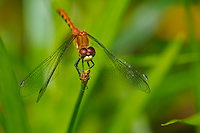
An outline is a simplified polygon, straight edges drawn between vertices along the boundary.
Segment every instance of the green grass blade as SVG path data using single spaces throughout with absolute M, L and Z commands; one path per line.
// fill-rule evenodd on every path
M 109 49 L 111 48 L 114 41 L 118 33 L 119 29 L 121 23 L 123 18 L 122 18 L 124 14 L 127 9 L 128 5 L 130 1 L 130 0 L 117 1 L 113 0 L 109 0 L 107 3 L 103 13 L 99 20 L 100 20 L 97 27 L 97 28 L 95 31 L 97 32 L 92 35 Z
M 19 133 L 27 133 L 28 131 L 28 129 L 26 119 L 24 114 L 25 114 L 21 100 L 19 95 L 18 86 L 16 79 L 11 63 L 7 54 L 3 43 L 0 37 L 0 64 L 1 62 L 0 69 L 0 88 L 1 94 L 0 92 L 1 102 L 2 102 L 5 120 L 4 125 L 5 123 L 5 132 L 10 133 L 18 132 Z
M 67 132 L 68 133 L 72 133 L 73 131 L 76 120 L 80 106 L 81 102 L 82 101 L 86 86 L 88 85 L 81 83 L 81 89 L 79 93 L 78 99 L 77 99 L 75 107 L 73 113 L 69 127 L 69 128 Z
M 188 118 L 184 119 L 174 119 L 169 121 L 169 122 L 162 124 L 161 125 L 161 126 L 165 126 L 176 123 L 177 122 L 190 125 L 196 126 L 200 126 L 200 113 L 199 113 L 197 114 L 196 114 Z

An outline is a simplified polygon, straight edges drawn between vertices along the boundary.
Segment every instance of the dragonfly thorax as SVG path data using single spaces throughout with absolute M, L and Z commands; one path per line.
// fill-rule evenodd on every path
M 84 30 L 83 32 L 79 32 L 77 36 L 74 40 L 74 43 L 77 49 L 78 50 L 79 50 L 83 47 L 85 46 L 89 46 L 89 40 L 86 32 Z

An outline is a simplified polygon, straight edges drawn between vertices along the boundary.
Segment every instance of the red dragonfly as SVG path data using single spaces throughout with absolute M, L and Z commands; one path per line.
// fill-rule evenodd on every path
M 150 93 L 150 89 L 148 84 L 147 82 L 148 80 L 146 75 L 140 72 L 134 67 L 128 63 L 118 58 L 102 44 L 96 39 L 85 31 L 80 31 L 78 28 L 74 27 L 74 26 L 67 14 L 61 9 L 57 9 L 58 12 L 67 23 L 72 31 L 72 33 L 71 37 L 58 48 L 52 55 L 47 58 L 37 67 L 24 79 L 20 85 L 20 94 L 23 98 L 24 97 L 28 96 L 38 91 L 39 91 L 39 96 L 38 94 L 37 102 L 38 102 L 46 90 L 51 78 L 64 55 L 73 42 L 74 42 L 75 46 L 78 51 L 78 58 L 75 64 L 74 64 L 78 72 L 80 78 L 80 74 L 84 72 L 85 71 L 81 69 L 77 66 L 82 59 L 82 63 L 86 62 L 90 70 L 95 64 L 93 60 L 95 57 L 95 53 L 97 57 L 101 55 L 106 56 L 105 58 L 109 60 L 105 61 L 112 66 L 110 71 L 117 71 L 119 72 L 113 72 L 118 74 L 114 75 L 126 81 L 127 85 L 133 88 L 139 89 L 147 93 Z M 99 55 L 98 54 L 97 55 L 95 49 L 98 48 L 99 50 Z M 100 58 L 104 58 L 104 57 L 100 57 Z

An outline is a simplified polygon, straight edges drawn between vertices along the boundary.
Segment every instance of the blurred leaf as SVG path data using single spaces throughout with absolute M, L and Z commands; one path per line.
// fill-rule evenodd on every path
M 184 38 L 184 36 L 180 33 L 175 39 L 174 41 L 169 44 L 167 48 L 166 47 L 162 54 L 160 58 L 161 59 L 157 61 L 157 63 L 154 68 L 149 75 L 150 79 L 150 84 L 153 89 L 156 89 L 160 84 L 173 65 L 177 59 L 179 55 L 180 50 L 181 50 Z
M 21 133 L 27 133 L 28 131 L 28 129 L 25 116 L 24 114 L 25 114 L 21 100 L 20 96 L 19 95 L 18 86 L 15 75 L 7 54 L 3 43 L 0 37 L 0 64 L 1 62 L 0 69 L 0 88 L 1 94 L 0 92 L 1 101 L 3 105 L 3 109 L 4 113 L 5 121 L 3 125 L 5 124 L 5 132 L 10 133 L 18 132 Z
M 157 100 L 161 98 L 173 96 L 175 94 L 177 94 L 181 92 L 191 86 L 191 85 L 193 81 L 194 80 L 188 77 L 188 75 L 192 72 L 188 71 L 184 71 L 186 72 L 176 73 L 175 74 L 168 76 L 166 76 L 164 82 L 162 82 L 162 89 L 160 89 L 156 90 L 156 91 L 152 97 L 152 99 L 156 99 Z
M 93 36 L 109 49 L 110 49 L 118 33 L 119 29 L 119 25 L 121 24 L 123 16 L 125 12 L 126 11 L 129 4 L 130 0 L 117 1 L 115 0 L 109 0 L 106 4 L 103 14 L 100 17 L 96 30 L 93 31 L 97 31 L 93 34 Z
M 6 126 L 5 125 L 5 119 L 2 113 L 0 111 L 0 122 L 3 128 L 4 130 Z M 1 130 L 0 129 L 0 131 L 1 131 Z
M 198 58 L 200 55 L 199 44 L 197 37 L 196 28 L 194 25 L 195 25 L 195 21 L 190 4 L 191 1 L 187 0 L 185 2 L 186 19 L 187 21 L 187 27 L 189 38 L 189 44 L 191 52 L 196 52 L 197 54 Z M 192 74 L 191 76 L 193 80 L 193 84 L 195 84 L 195 93 L 196 103 L 196 107 L 199 114 L 200 110 L 200 97 L 199 99 L 200 91 L 199 76 L 200 72 L 199 68 L 200 66 L 200 62 L 199 58 L 198 59 L 198 60 L 192 64 L 192 69 L 191 67 L 192 73 L 190 74 Z M 200 126 L 196 127 L 196 132 L 199 133 L 200 133 L 200 127 L 198 127 Z
M 149 40 L 154 34 L 160 26 L 161 23 L 166 10 L 172 3 L 172 1 L 170 0 L 164 0 L 162 1 L 147 1 L 144 3 L 143 3 L 136 8 L 132 14 L 132 17 L 128 26 L 129 27 L 127 27 L 121 31 L 117 37 L 114 43 L 113 51 L 123 52 L 125 51 L 129 51 L 137 48 L 137 46 Z
M 176 123 L 177 122 L 190 125 L 196 126 L 200 126 L 200 113 L 199 113 L 197 114 L 196 114 L 188 118 L 184 119 L 174 119 L 164 124 L 161 124 L 161 126 L 165 126 Z

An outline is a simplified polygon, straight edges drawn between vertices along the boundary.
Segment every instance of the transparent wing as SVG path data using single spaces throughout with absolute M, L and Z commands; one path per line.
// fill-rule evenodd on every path
M 60 46 L 52 55 L 47 58 L 37 67 L 24 79 L 20 85 L 20 94 L 23 98 L 24 97 L 28 96 L 40 90 L 37 102 L 39 100 L 45 91 L 48 84 L 54 72 L 63 56 L 76 37 L 77 36 L 72 35 L 69 39 Z
M 93 58 L 95 61 L 96 56 L 101 56 L 101 61 L 102 59 L 107 62 L 103 64 L 106 64 L 110 68 L 109 71 L 112 71 L 112 78 L 117 78 L 125 81 L 121 81 L 127 84 L 125 85 L 132 87 L 130 88 L 135 88 L 143 91 L 147 93 L 150 93 L 150 89 L 148 84 L 148 80 L 147 76 L 143 73 L 142 73 L 133 66 L 125 61 L 122 60 L 118 58 L 110 51 L 103 45 L 97 40 L 92 36 L 88 34 L 91 43 L 91 39 L 92 40 L 95 42 L 90 44 L 95 48 L 96 51 L 96 54 L 94 58 Z M 106 71 L 105 73 L 107 73 Z

